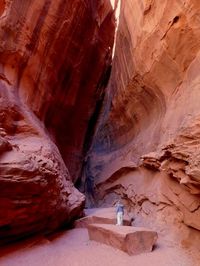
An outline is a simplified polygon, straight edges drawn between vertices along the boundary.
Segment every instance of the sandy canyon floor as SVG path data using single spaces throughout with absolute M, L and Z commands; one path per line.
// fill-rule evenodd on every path
M 3 266 L 76 266 L 98 266 L 102 265 L 107 266 L 134 266 L 195 266 L 200 265 L 198 261 L 194 261 L 194 254 L 190 251 L 181 249 L 171 242 L 159 238 L 158 243 L 153 252 L 151 253 L 134 256 L 130 256 L 123 252 L 108 246 L 89 240 L 87 229 L 75 229 L 58 233 L 50 237 L 40 237 L 29 239 L 24 242 L 2 248 L 0 252 L 0 265 Z

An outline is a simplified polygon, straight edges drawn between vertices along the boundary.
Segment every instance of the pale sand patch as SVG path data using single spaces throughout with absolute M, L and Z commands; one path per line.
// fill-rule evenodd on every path
M 171 266 L 195 266 L 200 265 L 192 260 L 191 254 L 181 249 L 169 242 L 165 242 L 159 238 L 157 246 L 153 252 L 135 256 L 130 256 L 121 251 L 105 245 L 93 241 L 89 241 L 88 234 L 86 229 L 74 229 L 72 230 L 57 234 L 48 239 L 42 238 L 29 240 L 24 243 L 7 248 L 1 248 L 0 256 L 0 265 L 3 266 L 103 266 Z

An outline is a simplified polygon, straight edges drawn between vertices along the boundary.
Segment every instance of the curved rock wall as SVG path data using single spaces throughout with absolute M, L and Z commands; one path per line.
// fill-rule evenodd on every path
M 0 2 L 0 154 L 0 242 L 26 235 L 39 231 L 49 231 L 58 227 L 61 223 L 69 221 L 81 213 L 85 197 L 72 186 L 71 175 L 75 181 L 80 173 L 82 160 L 91 140 L 87 138 L 87 144 L 83 144 L 88 131 L 93 131 L 95 119 L 91 122 L 93 112 L 98 117 L 97 103 L 101 106 L 107 77 L 107 72 L 110 67 L 115 24 L 113 12 L 110 1 L 78 0 L 59 1 L 45 0 L 6 0 Z M 69 169 L 69 173 L 66 168 L 65 163 Z
M 102 197 L 109 202 L 119 195 L 128 201 L 130 205 L 138 206 L 139 212 L 147 216 L 154 212 L 156 217 L 161 217 L 158 208 L 174 209 L 178 211 L 172 213 L 172 217 L 179 216 L 178 221 L 196 229 L 200 230 L 200 165 L 199 152 L 200 130 L 199 83 L 200 77 L 199 73 L 200 61 L 199 45 L 200 41 L 200 5 L 198 1 L 192 0 L 183 1 L 179 0 L 149 1 L 141 0 L 122 0 L 120 17 L 115 54 L 109 87 L 107 103 L 94 146 L 92 155 L 94 159 L 91 168 Z M 170 211 L 164 216 L 167 221 Z

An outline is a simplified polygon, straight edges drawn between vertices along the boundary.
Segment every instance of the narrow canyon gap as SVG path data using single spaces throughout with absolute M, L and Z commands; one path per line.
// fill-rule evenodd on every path
M 166 235 L 173 232 L 177 239 L 186 247 L 199 242 L 200 218 L 200 156 L 199 150 L 200 132 L 199 81 L 200 55 L 199 51 L 200 43 L 200 3 L 196 0 L 166 0 L 160 1 L 148 0 L 118 0 L 118 9 L 119 21 L 115 21 L 113 8 L 109 0 L 60 0 L 56 1 L 48 0 L 6 0 L 0 2 L 0 66 L 0 243 L 39 232 L 48 232 L 69 223 L 81 214 L 84 205 L 85 197 L 75 188 L 74 184 L 84 192 L 87 187 L 87 206 L 112 206 L 120 197 L 133 216 L 135 226 L 147 225 Z

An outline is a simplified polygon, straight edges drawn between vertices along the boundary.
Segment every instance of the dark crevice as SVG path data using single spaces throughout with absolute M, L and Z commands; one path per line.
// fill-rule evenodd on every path
M 173 20 L 172 25 L 178 22 L 180 18 L 179 16 L 175 16 Z
M 110 76 L 112 67 L 111 63 L 107 66 L 101 77 L 98 84 L 97 83 L 96 95 L 97 99 L 95 109 L 89 121 L 85 139 L 83 149 L 83 154 L 84 158 L 82 166 L 81 173 L 75 185 L 80 191 L 84 193 L 85 193 L 87 197 L 88 195 L 89 201 L 94 203 L 94 192 L 95 188 L 94 182 L 94 178 L 92 174 L 91 167 L 91 152 L 93 144 L 93 140 L 95 139 L 95 133 L 98 126 L 98 121 L 102 112 L 103 106 L 104 106 L 105 92 Z M 110 62 L 111 62 L 111 52 L 109 56 L 110 58 Z

